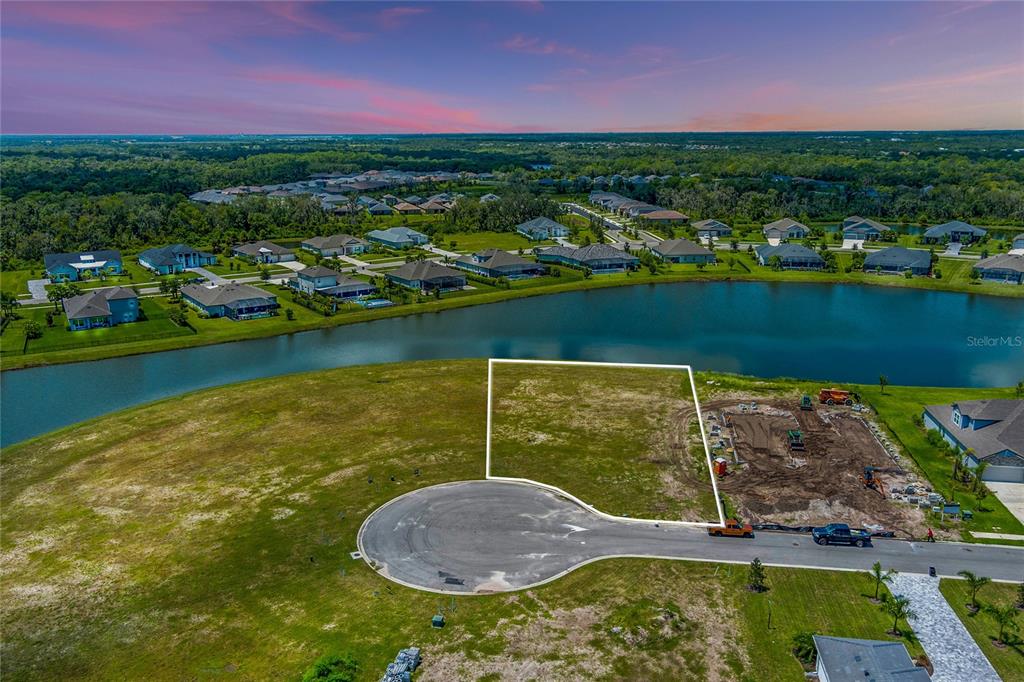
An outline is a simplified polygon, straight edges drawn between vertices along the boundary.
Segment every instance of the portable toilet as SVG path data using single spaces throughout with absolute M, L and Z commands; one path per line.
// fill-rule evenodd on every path
M 445 619 L 442 614 L 438 614 L 433 617 L 431 623 L 433 628 L 443 628 L 445 624 Z
M 728 462 L 725 458 L 717 457 L 714 461 L 714 471 L 716 475 L 720 477 L 724 476 L 727 472 Z

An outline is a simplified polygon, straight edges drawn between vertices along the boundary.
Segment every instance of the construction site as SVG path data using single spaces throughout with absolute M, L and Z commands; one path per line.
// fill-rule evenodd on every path
M 898 537 L 922 537 L 928 530 L 924 512 L 937 502 L 925 479 L 904 467 L 897 448 L 874 422 L 868 408 L 857 403 L 856 396 L 837 389 L 823 389 L 819 395 L 792 400 L 773 399 L 767 402 L 737 398 L 714 400 L 703 404 L 703 413 L 714 457 L 719 489 L 739 516 L 754 525 L 800 527 L 842 522 L 880 534 L 891 532 Z

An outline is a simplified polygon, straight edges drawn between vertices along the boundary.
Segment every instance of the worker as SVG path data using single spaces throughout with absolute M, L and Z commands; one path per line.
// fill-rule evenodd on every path
M 935 542 L 934 534 L 932 529 L 929 527 L 927 531 L 927 541 L 932 543 Z

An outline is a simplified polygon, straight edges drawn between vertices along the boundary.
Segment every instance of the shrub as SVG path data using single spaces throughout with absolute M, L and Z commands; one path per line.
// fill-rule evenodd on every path
M 806 665 L 810 665 L 814 664 L 817 654 L 816 647 L 813 638 L 814 633 L 806 631 L 798 633 L 792 637 L 792 652 L 800 662 Z
M 294 320 L 295 318 L 295 314 L 292 308 L 287 308 L 286 307 L 285 312 L 286 319 L 290 320 Z
M 310 668 L 306 670 L 302 677 L 302 682 L 353 682 L 357 677 L 360 668 L 357 661 L 349 654 L 340 655 L 336 654 L 325 654 L 316 660 Z

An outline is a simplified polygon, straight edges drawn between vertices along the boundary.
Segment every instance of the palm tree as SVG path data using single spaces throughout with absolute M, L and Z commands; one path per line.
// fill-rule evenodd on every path
M 965 579 L 971 595 L 971 605 L 976 611 L 979 607 L 976 596 L 979 590 L 991 582 L 991 578 L 982 576 L 976 576 L 973 572 L 966 570 L 958 571 L 958 575 Z
M 1012 604 L 1004 606 L 989 605 L 985 608 L 985 612 L 989 614 L 999 627 L 998 641 L 1006 645 L 1006 631 L 1018 632 L 1020 627 L 1016 621 L 1019 612 L 1016 606 Z
M 879 375 L 879 382 L 882 394 L 884 394 L 886 386 L 890 383 L 886 375 Z
M 0 309 L 6 317 L 12 314 L 17 304 L 17 296 L 13 293 L 9 291 L 2 291 L 0 294 Z
M 973 490 L 977 492 L 981 483 L 984 474 L 989 465 L 988 461 L 980 460 L 974 470 Z
M 47 291 L 47 299 L 54 304 L 54 310 L 59 312 L 59 304 L 65 296 L 66 289 L 66 285 L 62 284 L 56 284 Z
M 897 575 L 897 571 L 893 570 L 883 571 L 881 563 L 876 561 L 867 573 L 874 583 L 875 590 L 873 599 L 877 601 L 881 585 L 891 583 L 895 575 Z
M 894 618 L 893 632 L 899 634 L 898 625 L 900 620 L 907 620 L 910 618 L 916 617 L 916 613 L 910 608 L 910 599 L 900 594 L 895 596 L 890 596 L 883 600 L 881 607 L 884 612 Z

